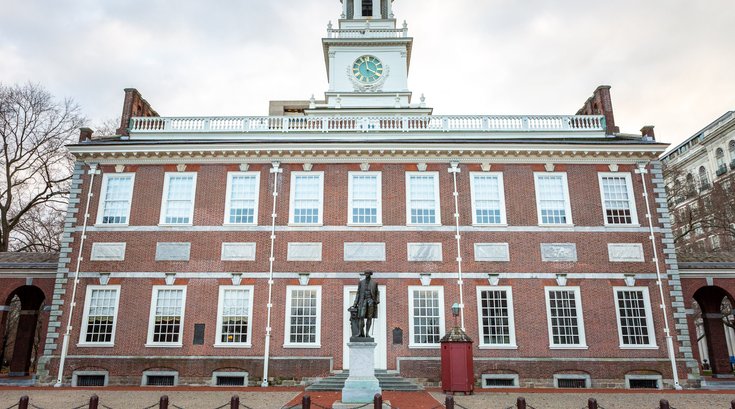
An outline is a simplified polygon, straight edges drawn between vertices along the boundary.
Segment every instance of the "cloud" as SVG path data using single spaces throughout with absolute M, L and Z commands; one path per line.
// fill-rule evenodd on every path
M 598 84 L 611 84 L 617 121 L 624 132 L 636 133 L 642 125 L 654 124 L 660 140 L 674 142 L 684 139 L 727 110 L 735 109 L 735 57 L 730 40 L 735 37 L 735 9 L 729 0 L 688 1 L 678 0 L 620 0 L 615 2 L 512 0 L 396 0 L 393 8 L 400 22 L 406 18 L 415 43 L 409 84 L 417 97 L 424 92 L 437 114 L 574 114 Z M 124 87 L 136 87 L 163 115 L 265 115 L 271 99 L 308 99 L 312 93 L 319 97 L 327 87 L 320 40 L 330 19 L 336 22 L 342 9 L 338 0 L 221 0 L 207 4 L 192 0 L 167 1 L 161 0 L 68 0 L 56 1 L 28 0 L 21 2 L 6 1 L 0 19 L 0 70 L 4 82 L 40 82 L 58 96 L 73 96 L 82 106 L 94 123 L 120 114 Z

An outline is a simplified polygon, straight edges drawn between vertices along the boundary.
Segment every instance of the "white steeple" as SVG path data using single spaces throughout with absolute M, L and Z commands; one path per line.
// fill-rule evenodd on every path
M 408 34 L 408 29 L 405 21 L 399 28 L 393 14 L 392 0 L 339 0 L 342 4 L 342 12 L 336 29 L 330 21 L 327 31 L 327 36 L 322 40 L 329 84 L 329 89 L 325 94 L 326 106 L 318 106 L 317 110 L 325 109 L 329 110 L 338 109 L 347 110 L 360 109 L 379 110 L 388 109 L 392 111 L 420 108 L 420 104 L 411 104 L 411 93 L 408 87 L 408 76 L 413 40 Z

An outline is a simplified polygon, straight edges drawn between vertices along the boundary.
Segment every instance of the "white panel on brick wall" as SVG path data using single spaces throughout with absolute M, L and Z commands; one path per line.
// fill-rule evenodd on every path
M 577 261 L 577 255 L 576 244 L 572 243 L 542 243 L 541 246 L 542 261 L 555 262 L 562 262 Z
M 254 261 L 256 254 L 256 243 L 223 243 L 222 248 L 221 259 L 225 261 Z
M 322 261 L 322 243 L 288 243 L 288 250 L 287 261 Z
M 643 262 L 645 261 L 643 249 L 643 245 L 640 243 L 610 243 L 608 245 L 609 261 L 614 262 Z
M 475 253 L 475 261 L 492 261 L 496 262 L 501 261 L 510 261 L 509 252 L 509 247 L 508 243 L 475 243 L 474 247 Z
M 386 250 L 385 243 L 344 243 L 344 261 L 386 261 Z
M 123 243 L 93 243 L 90 260 L 94 261 L 122 261 L 125 257 L 126 243 L 122 242 Z
M 408 243 L 408 261 L 442 261 L 442 243 Z
M 156 261 L 188 261 L 190 258 L 190 251 L 191 243 L 174 243 L 158 242 L 156 249 Z

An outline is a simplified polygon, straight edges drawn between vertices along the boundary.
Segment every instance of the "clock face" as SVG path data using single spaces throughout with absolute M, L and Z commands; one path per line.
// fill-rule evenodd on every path
M 384 74 L 384 70 L 383 63 L 378 58 L 371 56 L 362 56 L 355 61 L 352 68 L 352 73 L 359 82 L 367 84 L 374 83 L 381 79 Z

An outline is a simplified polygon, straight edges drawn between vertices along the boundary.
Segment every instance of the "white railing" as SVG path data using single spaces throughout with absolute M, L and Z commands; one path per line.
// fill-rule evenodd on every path
M 432 116 L 334 116 L 268 117 L 136 117 L 131 119 L 129 129 L 132 134 L 159 133 L 303 133 L 319 133 L 398 132 L 540 132 L 591 132 L 604 131 L 606 126 L 604 116 L 582 116 L 578 115 L 562 116 Z
M 328 29 L 327 34 L 328 38 L 393 38 L 408 37 L 408 33 L 407 29 L 377 29 L 365 28 L 363 29 Z

